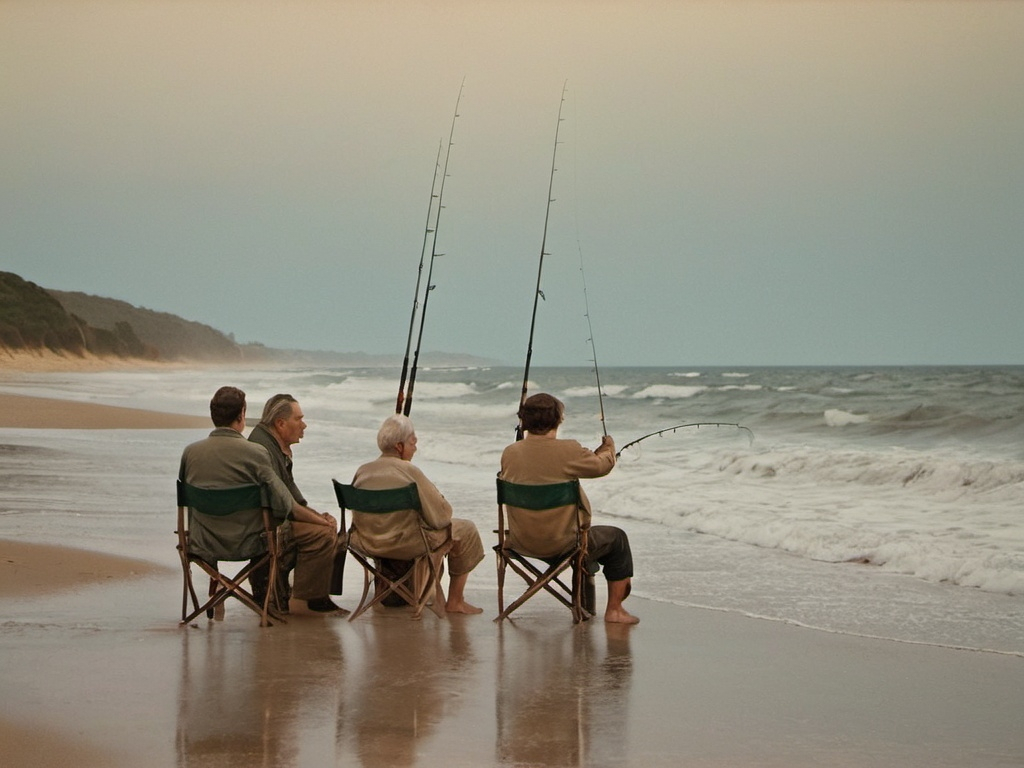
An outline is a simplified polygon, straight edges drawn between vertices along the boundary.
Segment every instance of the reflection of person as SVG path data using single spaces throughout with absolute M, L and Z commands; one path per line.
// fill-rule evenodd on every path
M 245 393 L 235 387 L 222 387 L 214 395 L 210 404 L 211 418 L 215 427 L 207 438 L 187 446 L 182 454 L 179 478 L 190 484 L 206 488 L 223 488 L 249 484 L 260 484 L 268 487 L 274 518 L 282 522 L 288 518 L 324 528 L 335 534 L 337 523 L 329 514 L 321 514 L 295 501 L 286 485 L 275 473 L 266 449 L 245 440 L 242 434 L 245 427 Z M 232 516 L 205 520 L 191 530 L 191 546 L 201 557 L 204 549 L 211 547 L 215 552 L 221 538 L 237 536 L 237 524 Z M 301 562 L 296 570 L 296 580 L 322 591 L 302 596 L 311 612 L 324 613 L 338 610 L 326 593 L 330 576 L 330 561 L 324 574 L 300 574 Z M 243 534 L 250 549 L 242 553 L 244 557 L 253 557 L 261 551 L 262 521 L 257 518 L 252 528 Z
M 295 568 L 294 600 L 301 601 L 329 594 L 333 569 L 343 567 L 345 552 L 345 533 L 339 533 L 319 523 L 307 522 L 296 519 L 284 523 L 279 530 L 279 539 L 282 543 L 282 565 L 278 587 L 278 596 L 283 604 L 289 604 L 288 573 Z M 287 486 L 294 500 L 302 506 L 309 506 L 295 482 L 293 472 L 292 446 L 302 439 L 306 426 L 301 406 L 290 394 L 277 394 L 270 398 L 265 405 L 260 422 L 253 429 L 247 439 L 266 448 L 275 472 Z M 260 585 L 265 590 L 266 572 L 260 574 L 264 583 Z M 258 575 L 254 580 L 254 588 L 260 582 Z M 336 591 L 340 595 L 340 583 Z
M 405 527 L 397 528 L 379 516 L 367 513 L 352 512 L 351 541 L 374 555 L 397 560 L 408 560 L 421 554 L 423 547 L 421 530 L 425 528 L 431 544 L 441 543 L 437 532 L 451 523 L 454 545 L 447 558 L 450 582 L 446 606 L 447 612 L 476 614 L 483 610 L 465 601 L 464 590 L 470 571 L 485 557 L 477 527 L 470 521 L 452 517 L 451 506 L 435 486 L 411 460 L 417 449 L 417 437 L 411 421 L 406 416 L 395 414 L 385 420 L 379 430 L 377 441 L 382 454 L 379 458 L 358 468 L 351 482 L 355 487 L 370 490 L 384 490 L 416 483 L 422 508 L 420 520 L 416 523 L 410 517 Z
M 287 766 L 328 763 L 330 756 L 316 761 L 316 751 L 309 752 L 309 701 L 315 700 L 320 708 L 327 707 L 345 691 L 342 682 L 350 676 L 338 633 L 327 622 L 307 622 L 300 631 L 262 632 L 247 635 L 244 653 L 239 653 L 237 641 L 228 633 L 181 632 L 181 675 L 177 693 L 177 766 L 227 766 L 240 765 Z
M 575 479 L 600 477 L 608 474 L 615 465 L 615 442 L 606 434 L 596 451 L 591 451 L 576 441 L 557 438 L 557 428 L 563 422 L 564 407 L 559 399 L 541 392 L 526 399 L 519 414 L 525 438 L 505 448 L 502 455 L 500 477 L 509 482 L 531 485 L 553 484 Z M 629 594 L 633 570 L 630 546 L 625 532 L 614 526 L 597 525 L 589 527 L 588 540 L 587 571 L 595 574 L 598 565 L 603 566 L 608 586 L 608 596 L 605 614 L 605 622 L 635 624 L 640 620 L 623 609 L 622 602 Z M 576 508 L 568 506 L 545 515 L 542 521 L 535 516 L 509 514 L 510 546 L 524 554 L 541 558 L 557 557 L 575 546 Z M 591 504 L 581 489 L 584 523 L 590 524 Z

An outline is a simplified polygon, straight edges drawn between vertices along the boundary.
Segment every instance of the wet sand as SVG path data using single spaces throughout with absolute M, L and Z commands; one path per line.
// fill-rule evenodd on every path
M 514 765 L 659 766 L 1003 766 L 1024 764 L 1024 738 L 1019 721 L 1024 701 L 1024 658 L 830 634 L 731 614 L 630 598 L 630 606 L 643 620 L 637 627 L 609 626 L 598 620 L 574 627 L 566 610 L 543 594 L 523 607 L 515 621 L 497 625 L 490 620 L 497 612 L 489 560 L 471 578 L 468 598 L 485 608 L 484 616 L 411 619 L 405 609 L 378 609 L 351 623 L 339 618 L 299 618 L 262 630 L 255 615 L 232 601 L 224 621 L 179 627 L 180 574 L 159 565 L 146 574 L 133 562 L 94 553 L 86 557 L 94 580 L 79 579 L 73 589 L 56 576 L 51 590 L 40 592 L 38 583 L 1 594 L 0 666 L 5 714 L 0 724 L 5 766 L 91 765 L 132 766 Z M 56 574 L 76 553 L 45 546 L 33 552 L 40 572 Z M 360 573 L 350 567 L 341 604 L 351 608 L 358 592 Z M 0 541 L 0 562 L 16 558 L 24 546 Z
M 93 583 L 166 572 L 166 568 L 143 560 L 124 558 L 78 549 L 0 539 L 0 598 L 16 598 L 36 596 Z
M 0 393 L 0 428 L 49 429 L 191 429 L 207 427 L 213 429 L 209 417 L 174 414 L 84 402 L 77 402 L 15 394 Z

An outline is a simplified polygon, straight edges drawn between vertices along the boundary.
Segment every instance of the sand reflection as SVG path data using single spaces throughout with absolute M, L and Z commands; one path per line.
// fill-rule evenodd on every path
M 299 620 L 267 630 L 213 624 L 197 629 L 182 629 L 182 662 L 176 747 L 179 766 L 299 766 L 308 747 L 303 735 L 314 734 L 331 718 L 344 670 L 342 647 L 332 622 Z
M 379 611 L 372 621 L 354 624 L 359 640 L 360 664 L 353 665 L 352 676 L 346 680 L 343 700 L 338 710 L 338 754 L 355 754 L 363 767 L 413 766 L 429 741 L 452 728 L 444 720 L 454 720 L 462 701 L 462 694 L 476 664 L 463 617 L 438 621 L 429 616 L 420 621 L 410 621 L 405 611 Z
M 629 712 L 632 660 L 629 643 L 632 627 L 595 623 L 569 628 L 563 624 L 523 627 L 506 621 L 499 629 L 496 695 L 496 758 L 500 764 L 566 766 L 626 763 L 626 723 Z M 605 635 L 604 652 L 598 651 L 600 633 Z

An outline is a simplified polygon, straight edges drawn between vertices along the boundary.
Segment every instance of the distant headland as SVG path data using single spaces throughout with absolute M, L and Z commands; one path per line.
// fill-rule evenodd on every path
M 364 353 L 270 348 L 258 342 L 238 343 L 234 336 L 172 314 L 138 307 L 124 301 L 81 293 L 46 289 L 13 273 L 0 271 L 0 356 L 13 360 L 32 358 L 63 360 L 73 366 L 83 361 L 135 364 L 152 363 L 258 365 L 337 365 L 367 367 L 399 366 L 401 354 L 385 355 Z M 431 352 L 431 364 L 443 366 L 481 365 L 492 363 L 467 355 Z

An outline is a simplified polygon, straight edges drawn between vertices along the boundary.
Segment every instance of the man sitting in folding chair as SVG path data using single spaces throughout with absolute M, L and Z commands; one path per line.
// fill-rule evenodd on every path
M 564 407 L 561 401 L 549 394 L 541 393 L 525 399 L 519 415 L 525 438 L 504 448 L 499 478 L 512 483 L 527 485 L 543 485 L 607 475 L 615 465 L 615 449 L 612 437 L 605 435 L 596 451 L 590 451 L 574 440 L 557 439 L 557 430 L 563 419 Z M 630 545 L 625 532 L 614 526 L 590 525 L 587 533 L 587 570 L 591 575 L 602 565 L 608 585 L 608 595 L 604 618 L 607 623 L 638 624 L 639 619 L 626 611 L 621 603 L 629 594 L 633 569 Z M 510 508 L 508 546 L 522 554 L 543 559 L 553 559 L 576 546 L 577 505 L 565 505 L 542 518 L 529 516 L 530 526 L 525 525 L 526 515 L 519 516 Z M 584 525 L 589 525 L 592 510 L 584 492 L 579 489 Z
M 234 387 L 222 387 L 214 395 L 210 403 L 210 414 L 215 428 L 207 438 L 187 446 L 182 453 L 179 479 L 197 488 L 218 489 L 254 484 L 266 487 L 269 496 L 268 504 L 277 522 L 291 518 L 337 530 L 337 522 L 331 515 L 319 513 L 296 502 L 288 488 L 273 470 L 267 449 L 243 438 L 246 410 L 245 393 Z M 223 552 L 239 536 L 250 537 L 244 546 L 252 546 L 252 537 L 262 535 L 262 525 L 259 531 L 240 532 L 236 521 L 231 516 L 220 518 L 208 518 L 190 531 L 190 552 L 210 562 L 216 561 L 218 552 Z M 306 602 L 309 612 L 317 615 L 337 612 L 338 608 L 329 597 L 332 562 L 329 558 L 318 566 L 319 573 L 300 579 L 296 576 L 296 583 L 308 585 L 308 591 L 301 594 L 297 586 L 293 598 Z
M 403 487 L 415 482 L 421 505 L 421 514 L 418 520 L 408 516 L 395 528 L 389 517 L 353 511 L 350 532 L 350 547 L 357 548 L 374 556 L 398 560 L 411 560 L 423 551 L 423 528 L 432 543 L 450 523 L 454 545 L 447 557 L 450 580 L 445 608 L 448 613 L 478 614 L 483 610 L 465 601 L 464 591 L 470 571 L 485 557 L 477 526 L 470 521 L 452 517 L 451 506 L 437 488 L 411 460 L 417 449 L 417 437 L 411 421 L 405 416 L 396 414 L 387 418 L 379 429 L 377 440 L 381 453 L 380 457 L 358 468 L 351 483 L 355 488 L 369 490 L 385 490 Z

